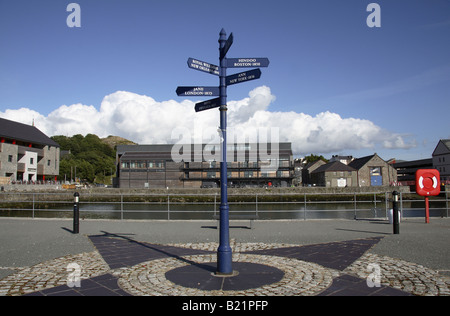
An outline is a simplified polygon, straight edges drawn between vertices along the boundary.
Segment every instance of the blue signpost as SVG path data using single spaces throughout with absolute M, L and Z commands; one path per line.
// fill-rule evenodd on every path
M 226 56 L 233 43 L 234 39 L 233 33 L 227 38 L 225 30 L 223 28 L 220 33 L 219 42 L 219 56 L 220 66 L 218 66 L 192 58 L 188 58 L 188 67 L 197 70 L 211 74 L 218 75 L 220 80 L 219 87 L 203 87 L 199 86 L 183 87 L 178 87 L 176 91 L 179 96 L 220 96 L 217 98 L 195 104 L 195 111 L 198 112 L 215 108 L 219 108 L 220 114 L 221 150 L 220 175 L 221 196 L 220 213 L 220 228 L 219 245 L 217 253 L 217 275 L 233 275 L 232 262 L 232 250 L 230 246 L 229 229 L 229 208 L 227 190 L 227 108 L 227 86 L 252 80 L 259 79 L 261 75 L 260 68 L 228 76 L 227 75 L 227 68 L 241 68 L 268 67 L 270 61 L 266 58 L 233 58 L 227 59 Z
M 221 101 L 220 112 L 220 128 L 222 135 L 220 173 L 221 194 L 220 217 L 220 231 L 219 244 L 217 256 L 217 274 L 233 274 L 232 263 L 232 252 L 229 241 L 229 210 L 227 190 L 227 139 L 226 135 L 227 125 L 227 97 L 226 74 L 227 74 L 226 55 L 233 41 L 233 35 L 232 32 L 228 40 L 226 38 L 226 33 L 223 28 L 220 33 L 219 43 L 220 55 L 220 97 Z

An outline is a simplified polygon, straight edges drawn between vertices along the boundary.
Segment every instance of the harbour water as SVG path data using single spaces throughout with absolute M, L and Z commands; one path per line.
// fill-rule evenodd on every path
M 287 219 L 303 220 L 314 219 L 364 219 L 368 218 L 387 219 L 387 213 L 392 207 L 389 202 L 382 201 L 374 202 L 356 202 L 351 201 L 329 202 L 264 202 L 230 203 L 230 214 L 248 214 L 257 215 L 260 220 Z M 160 203 L 126 202 L 112 202 L 108 203 L 98 202 L 88 202 L 80 203 L 80 218 L 85 219 L 104 219 L 163 220 L 205 220 L 212 219 L 214 215 L 219 213 L 220 203 L 172 202 L 168 201 Z M 73 218 L 73 203 L 61 202 L 52 205 L 37 203 L 20 208 L 12 206 L 7 208 L 0 208 L 0 216 L 7 217 L 65 218 Z M 401 209 L 402 217 L 425 217 L 424 201 L 404 202 Z M 436 202 L 431 205 L 430 217 L 448 217 L 448 211 L 445 202 Z

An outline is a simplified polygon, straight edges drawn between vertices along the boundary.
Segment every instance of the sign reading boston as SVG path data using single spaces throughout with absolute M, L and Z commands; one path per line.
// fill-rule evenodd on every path
M 227 59 L 227 67 L 230 68 L 243 68 L 262 67 L 268 67 L 270 62 L 269 62 L 268 58 L 231 58 Z

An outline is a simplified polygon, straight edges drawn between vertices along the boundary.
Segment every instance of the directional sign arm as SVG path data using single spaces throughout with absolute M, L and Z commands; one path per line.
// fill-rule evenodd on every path
M 193 58 L 189 58 L 187 62 L 189 68 L 193 69 L 212 74 L 219 76 L 219 66 L 215 65 L 202 61 Z
M 226 55 L 231 46 L 232 46 L 234 39 L 233 33 L 231 33 L 223 48 L 220 51 L 220 59 L 223 59 Z
M 268 67 L 270 62 L 268 58 L 228 58 L 227 61 L 227 67 L 230 68 L 245 68 L 264 67 Z
M 220 107 L 221 105 L 220 98 L 216 98 L 214 99 L 198 103 L 195 106 L 195 111 L 198 112 L 204 111 L 207 110 L 214 108 Z
M 258 67 L 258 69 L 256 69 L 241 73 L 232 75 L 226 77 L 226 85 L 228 86 L 248 81 L 259 79 L 261 76 L 261 71 Z
M 212 87 L 192 86 L 187 86 L 185 87 L 181 86 L 177 88 L 176 92 L 178 96 L 189 96 L 193 97 L 204 96 L 219 96 L 220 92 L 219 87 Z

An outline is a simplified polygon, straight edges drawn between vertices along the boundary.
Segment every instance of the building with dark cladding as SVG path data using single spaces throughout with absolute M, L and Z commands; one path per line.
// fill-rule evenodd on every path
M 177 144 L 167 145 L 118 145 L 116 159 L 117 167 L 117 176 L 114 186 L 122 188 L 215 188 L 220 186 L 220 145 L 200 144 L 181 145 Z M 294 164 L 291 143 L 263 144 L 254 143 L 250 144 L 229 144 L 227 147 L 228 187 L 262 187 L 266 186 L 281 187 L 291 186 L 294 178 Z

